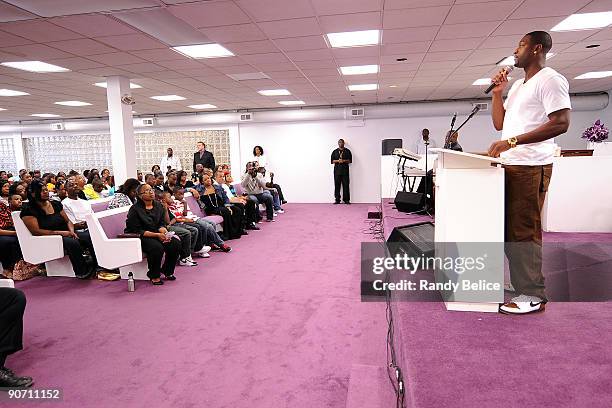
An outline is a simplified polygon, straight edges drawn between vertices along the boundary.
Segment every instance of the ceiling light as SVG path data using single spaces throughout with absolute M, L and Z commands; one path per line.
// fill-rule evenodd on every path
M 376 45 L 380 43 L 380 30 L 367 30 L 365 31 L 342 32 L 336 33 L 330 33 L 326 34 L 329 43 L 333 48 L 352 47 Z
M 594 79 L 608 77 L 612 76 L 612 71 L 595 71 L 593 72 L 588 72 L 580 75 L 574 78 L 575 79 Z
M 0 108 L 0 111 L 4 111 L 7 109 L 4 108 Z
M 218 107 L 212 104 L 197 104 L 195 105 L 190 105 L 187 107 L 194 109 L 214 109 Z
M 304 101 L 298 100 L 289 100 L 287 101 L 279 101 L 278 103 L 282 105 L 289 105 L 287 106 L 296 105 L 304 105 L 305 103 Z
M 264 73 L 262 72 L 255 72 L 253 73 L 245 73 L 229 74 L 225 74 L 229 77 L 237 81 L 249 80 L 270 79 L 270 77 Z
M 0 89 L 0 96 L 17 96 L 30 95 L 29 93 L 18 91 L 7 89 Z
M 53 118 L 60 117 L 61 115 L 45 113 L 41 114 L 31 114 L 30 116 L 34 117 L 49 118 Z
M 91 103 L 79 101 L 63 101 L 59 102 L 55 102 L 55 104 L 60 105 L 77 107 L 78 106 L 88 106 L 92 105 Z
M 378 88 L 378 84 L 358 84 L 354 85 L 349 85 L 348 88 L 349 91 L 360 91 L 377 90 Z
M 107 88 L 107 83 L 105 82 L 100 82 L 93 84 L 96 86 L 104 88 Z M 135 89 L 142 88 L 140 85 L 133 83 L 130 82 L 130 87 L 131 89 Z
M 339 68 L 341 75 L 357 75 L 370 74 L 374 74 L 379 72 L 379 65 L 360 65 L 358 66 L 344 66 Z
M 170 101 L 185 100 L 186 98 L 176 95 L 161 95 L 157 96 L 153 96 L 149 98 L 157 100 L 162 101 Z
M 188 57 L 197 59 L 202 58 L 214 58 L 234 56 L 234 54 L 219 44 L 200 44 L 198 45 L 192 45 L 172 47 L 172 49 Z
M 69 69 L 39 61 L 21 61 L 17 62 L 5 62 L 0 64 L 1 65 L 18 69 L 31 72 L 43 73 L 60 72 L 65 72 L 70 71 Z
M 258 93 L 264 96 L 278 96 L 291 95 L 291 93 L 286 89 L 271 89 L 269 90 L 262 90 L 258 91 Z
M 508 56 L 502 60 L 497 63 L 497 65 L 502 66 L 506 66 L 510 65 L 514 66 L 515 62 L 515 57 L 513 56 Z M 552 53 L 550 52 L 546 54 L 546 58 L 547 60 L 555 56 L 556 54 L 557 53 Z
M 389 88 L 396 88 L 399 86 L 397 85 L 389 85 Z
M 612 24 L 612 11 L 605 12 L 573 14 L 568 17 L 553 27 L 550 31 L 572 31 L 596 29 L 605 27 Z

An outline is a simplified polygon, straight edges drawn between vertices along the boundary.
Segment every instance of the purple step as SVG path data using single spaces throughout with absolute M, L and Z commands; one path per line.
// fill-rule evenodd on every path
M 395 406 L 396 398 L 391 384 L 384 366 L 378 366 L 354 364 L 351 369 L 348 392 L 347 397 L 346 408 L 387 408 Z

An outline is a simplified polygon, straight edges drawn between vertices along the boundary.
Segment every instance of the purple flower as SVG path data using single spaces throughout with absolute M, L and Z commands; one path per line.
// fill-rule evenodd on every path
M 591 142 L 598 143 L 602 142 L 608 139 L 609 133 L 609 129 L 598 119 L 594 124 L 594 125 L 585 130 L 580 138 L 586 139 Z

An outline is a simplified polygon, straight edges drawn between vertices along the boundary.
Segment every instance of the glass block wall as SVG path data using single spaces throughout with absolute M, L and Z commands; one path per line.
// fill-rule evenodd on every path
M 81 172 L 87 169 L 96 168 L 100 170 L 107 168 L 112 171 L 112 163 L 109 134 L 97 135 L 57 135 L 29 138 L 24 141 L 27 168 L 31 170 L 39 169 L 43 172 L 53 172 L 75 170 Z M 193 154 L 197 149 L 196 145 L 199 140 L 206 143 L 207 149 L 213 153 L 218 164 L 229 163 L 230 155 L 229 130 L 209 130 L 139 133 L 135 133 L 137 168 L 145 173 L 149 172 L 154 164 L 159 165 L 168 147 L 173 147 L 174 155 L 180 158 L 184 170 L 191 171 L 193 160 Z M 12 143 L 12 139 L 0 139 L 0 168 L 9 167 L 10 163 L 4 164 L 5 160 L 15 160 Z M 9 140 L 10 146 L 6 147 L 2 144 L 4 140 Z
M 13 175 L 17 175 L 18 172 L 16 159 L 14 151 L 13 138 L 7 138 L 5 139 L 0 139 L 0 170 L 4 170 L 13 174 Z
M 229 130 L 219 130 L 180 131 L 170 132 L 139 133 L 135 134 L 136 146 L 137 168 L 145 173 L 149 172 L 154 164 L 160 165 L 161 159 L 166 153 L 168 147 L 173 148 L 174 156 L 179 157 L 181 162 L 182 168 L 188 172 L 192 172 L 193 155 L 197 150 L 196 142 L 203 141 L 206 145 L 206 149 L 212 152 L 215 158 L 217 164 L 230 164 L 230 153 Z
M 78 135 L 74 136 L 64 135 L 58 135 L 28 138 L 23 142 L 28 170 L 40 169 L 43 173 L 48 172 L 56 173 L 60 171 L 66 172 L 73 170 L 81 172 L 87 169 L 96 168 L 100 170 L 107 168 L 111 169 L 110 135 L 106 134 L 96 135 Z

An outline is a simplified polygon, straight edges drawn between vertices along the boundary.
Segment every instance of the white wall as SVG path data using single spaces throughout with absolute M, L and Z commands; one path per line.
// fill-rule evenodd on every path
M 353 163 L 351 167 L 351 201 L 358 202 L 379 202 L 381 139 L 401 138 L 406 148 L 410 149 L 420 136 L 422 128 L 430 128 L 431 136 L 441 148 L 450 121 L 450 117 L 438 117 L 365 120 L 364 127 L 348 127 L 346 121 L 328 121 L 268 124 L 239 124 L 239 136 L 242 168 L 250 160 L 253 146 L 262 145 L 275 173 L 275 179 L 282 187 L 288 200 L 292 202 L 333 202 L 333 167 L 330 163 L 331 151 L 337 147 L 337 140 L 342 137 L 353 154 Z M 493 127 L 488 113 L 483 113 L 475 116 L 460 132 L 460 141 L 465 151 L 483 152 L 487 150 L 491 142 L 501 137 Z M 572 112 L 570 130 L 555 141 L 564 149 L 586 149 L 586 142 L 579 138 L 584 130 L 600 117 L 606 124 L 612 124 L 612 105 L 601 111 Z M 456 123 L 460 123 L 466 118 L 459 116 Z

